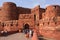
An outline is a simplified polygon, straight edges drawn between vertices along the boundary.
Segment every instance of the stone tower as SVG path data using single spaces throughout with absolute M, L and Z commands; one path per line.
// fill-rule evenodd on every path
M 7 2 L 3 3 L 3 6 L 1 10 L 0 11 L 1 12 L 0 15 L 0 21 L 4 21 L 11 20 L 17 20 L 17 15 L 18 17 L 17 13 L 17 9 L 16 4 L 15 4 L 11 2 Z

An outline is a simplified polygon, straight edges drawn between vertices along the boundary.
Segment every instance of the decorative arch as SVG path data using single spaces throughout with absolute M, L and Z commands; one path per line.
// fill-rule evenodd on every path
M 29 29 L 29 24 L 26 23 L 23 27 L 23 29 Z

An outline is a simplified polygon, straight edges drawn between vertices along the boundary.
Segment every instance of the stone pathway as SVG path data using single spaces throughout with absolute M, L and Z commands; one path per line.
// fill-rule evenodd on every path
M 0 37 L 0 40 L 31 40 L 31 38 L 29 38 L 27 39 L 23 33 L 14 33 L 16 34 L 7 35 L 9 36 L 4 36 Z M 54 40 L 52 39 L 41 37 L 40 37 L 40 40 L 44 40 L 42 39 L 47 40 Z
M 31 38 L 29 38 L 27 39 L 23 33 L 17 33 L 15 34 L 14 34 L 4 37 L 5 36 L 1 37 L 0 36 L 0 40 L 31 40 Z
M 52 38 L 40 37 L 40 40 L 56 40 Z

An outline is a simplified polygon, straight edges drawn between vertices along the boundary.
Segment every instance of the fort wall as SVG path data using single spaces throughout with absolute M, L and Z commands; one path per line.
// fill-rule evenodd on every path
M 35 27 L 39 35 L 43 35 L 44 37 L 51 38 L 58 40 L 60 40 L 59 36 L 60 38 L 60 6 L 58 5 L 51 5 L 46 7 L 45 9 L 40 7 L 39 5 L 31 9 L 29 8 L 17 7 L 15 3 L 10 2 L 6 2 L 2 4 L 4 5 L 1 7 L 0 8 L 0 27 L 1 25 L 0 29 L 2 30 L 3 29 L 5 31 L 10 31 L 8 32 L 13 31 L 22 30 L 27 23 L 29 26 L 29 28 L 34 29 Z M 57 34 L 57 35 L 56 36 L 56 34 Z

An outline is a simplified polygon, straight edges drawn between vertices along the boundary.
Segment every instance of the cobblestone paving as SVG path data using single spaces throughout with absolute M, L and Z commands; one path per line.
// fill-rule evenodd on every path
M 24 37 L 26 36 L 22 33 L 17 33 L 15 34 L 14 34 L 4 37 L 5 36 L 1 37 L 0 36 L 0 40 L 31 40 L 31 38 L 28 39 Z

